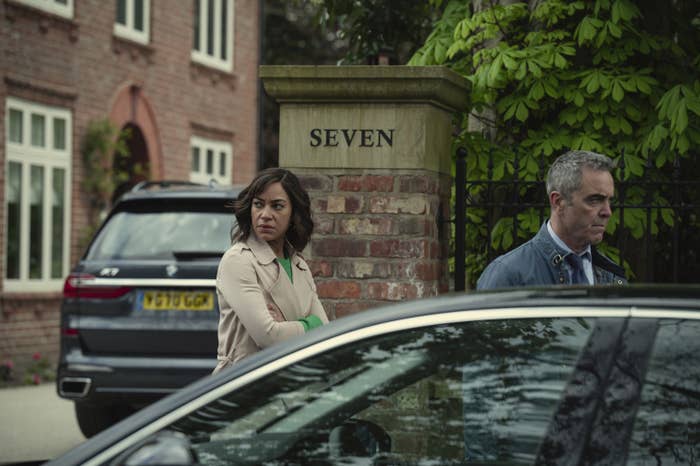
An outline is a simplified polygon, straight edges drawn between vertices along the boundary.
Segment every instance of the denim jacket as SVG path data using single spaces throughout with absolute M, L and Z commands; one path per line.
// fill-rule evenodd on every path
M 491 289 L 526 286 L 571 285 L 571 281 L 568 267 L 563 259 L 567 252 L 558 247 L 550 235 L 545 222 L 538 232 L 532 239 L 513 250 L 493 260 L 486 268 L 477 282 L 477 289 Z M 627 283 L 623 268 L 614 263 L 591 246 L 591 254 L 594 276 L 594 284 L 599 285 L 623 285 Z

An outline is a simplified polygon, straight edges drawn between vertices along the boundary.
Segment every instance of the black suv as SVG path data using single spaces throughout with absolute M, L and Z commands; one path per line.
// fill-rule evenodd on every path
M 192 184 L 190 182 L 142 182 L 119 199 L 95 235 L 79 263 L 65 281 L 61 318 L 61 351 L 57 377 L 57 391 L 61 397 L 74 400 L 78 423 L 84 435 L 90 437 L 143 406 L 211 372 L 216 364 L 218 309 L 215 291 L 215 278 L 219 259 L 228 247 L 235 218 L 230 207 L 239 189 Z

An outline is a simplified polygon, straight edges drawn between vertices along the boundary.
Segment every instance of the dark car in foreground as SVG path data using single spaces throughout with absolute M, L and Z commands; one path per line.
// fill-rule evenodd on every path
M 696 464 L 700 455 L 700 287 L 690 288 L 559 288 L 440 296 L 367 311 L 335 321 L 301 337 L 267 349 L 218 374 L 203 379 L 133 415 L 49 464 L 53 465 L 192 464 L 212 465 L 245 464 L 286 465 L 309 464 L 424 465 L 479 464 Z
M 74 400 L 77 419 L 82 432 L 89 437 L 113 424 L 123 417 L 211 372 L 216 363 L 218 312 L 215 291 L 215 278 L 219 259 L 230 244 L 230 231 L 235 220 L 230 205 L 239 191 L 231 187 L 205 186 L 187 182 L 160 181 L 139 184 L 119 199 L 88 246 L 84 255 L 65 282 L 61 316 L 61 351 L 57 376 L 57 391 L 62 398 Z

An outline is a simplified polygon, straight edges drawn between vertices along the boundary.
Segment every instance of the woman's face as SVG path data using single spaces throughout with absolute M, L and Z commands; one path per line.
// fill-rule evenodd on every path
M 251 216 L 254 230 L 258 238 L 268 242 L 272 248 L 278 255 L 283 252 L 285 235 L 289 227 L 292 214 L 292 205 L 289 197 L 280 182 L 273 182 L 266 187 L 261 193 L 254 197 L 251 208 Z

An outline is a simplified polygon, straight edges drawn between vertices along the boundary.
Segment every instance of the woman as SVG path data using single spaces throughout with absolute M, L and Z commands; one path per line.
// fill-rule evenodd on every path
M 216 283 L 220 314 L 218 333 L 218 363 L 213 373 L 266 347 L 303 333 L 328 322 L 325 312 L 318 298 L 310 268 L 299 253 L 307 244 L 313 230 L 309 197 L 293 173 L 282 168 L 272 168 L 261 171 L 233 204 L 238 226 L 232 232 L 232 247 L 224 254 L 219 265 Z

